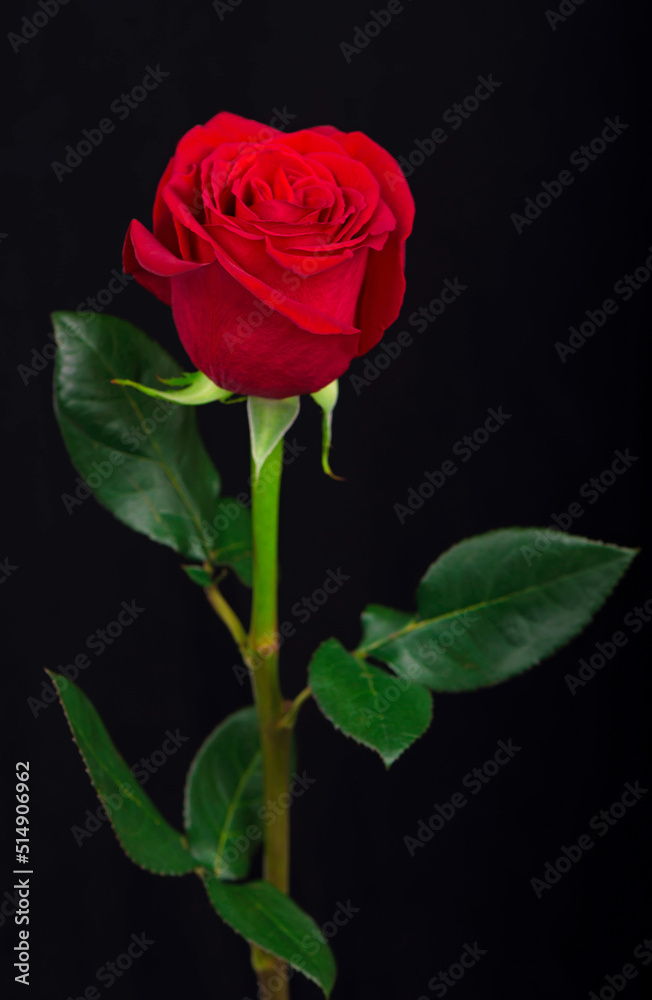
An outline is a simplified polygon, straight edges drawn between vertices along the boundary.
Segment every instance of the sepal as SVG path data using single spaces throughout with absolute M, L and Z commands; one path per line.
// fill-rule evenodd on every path
M 299 396 L 282 399 L 272 399 L 250 396 L 247 405 L 255 480 L 257 481 L 264 463 L 297 418 L 300 406 Z
M 339 481 L 344 481 L 344 477 L 334 474 L 330 468 L 329 455 L 332 442 L 332 421 L 333 411 L 337 402 L 339 389 L 338 380 L 335 380 L 317 392 L 310 394 L 322 410 L 322 466 L 325 473 L 332 478 Z
M 195 406 L 218 401 L 224 401 L 229 397 L 233 395 L 231 391 L 220 388 L 202 372 L 198 371 L 165 379 L 158 376 L 159 380 L 165 384 L 182 387 L 171 390 L 159 390 L 131 380 L 117 378 L 111 380 L 113 384 L 130 387 L 135 389 L 148 396 L 173 402 L 177 404 Z

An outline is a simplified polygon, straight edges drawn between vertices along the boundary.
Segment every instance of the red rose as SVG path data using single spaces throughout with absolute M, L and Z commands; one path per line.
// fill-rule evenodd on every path
M 395 158 L 361 132 L 345 133 L 326 125 L 288 134 L 223 111 L 203 126 L 195 126 L 182 138 L 157 188 L 153 216 L 153 235 L 136 219 L 130 224 L 123 251 L 124 269 L 171 307 L 179 335 L 194 365 L 221 387 L 238 393 L 278 399 L 316 391 L 340 376 L 353 360 L 373 347 L 398 316 L 404 293 L 404 242 L 411 230 L 415 204 Z

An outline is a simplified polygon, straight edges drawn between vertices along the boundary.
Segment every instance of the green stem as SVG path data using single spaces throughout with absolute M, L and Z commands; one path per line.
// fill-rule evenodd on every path
M 253 661 L 250 665 L 254 695 L 258 713 L 263 764 L 263 801 L 265 805 L 274 804 L 275 821 L 264 826 L 263 877 L 286 895 L 289 891 L 289 817 L 288 794 L 292 730 L 278 725 L 288 709 L 281 695 L 278 673 L 278 618 L 277 605 L 279 500 L 283 450 L 282 438 L 264 463 L 256 480 L 252 462 L 253 594 L 253 604 L 248 646 Z M 261 987 L 269 988 L 273 979 L 275 1000 L 289 1000 L 289 987 L 283 963 L 273 960 L 258 948 L 252 948 L 252 960 Z

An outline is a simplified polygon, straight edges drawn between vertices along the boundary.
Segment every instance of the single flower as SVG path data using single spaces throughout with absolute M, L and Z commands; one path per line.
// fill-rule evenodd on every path
M 287 134 L 227 112 L 221 112 L 204 125 L 192 128 L 181 140 L 157 188 L 151 233 L 137 219 L 131 222 L 123 249 L 124 270 L 170 306 L 182 342 L 195 366 L 219 386 L 235 393 L 277 399 L 316 392 L 343 374 L 353 358 L 369 351 L 398 316 L 404 293 L 405 241 L 411 230 L 415 207 L 409 187 L 394 157 L 361 132 L 344 133 L 331 126 L 320 126 Z

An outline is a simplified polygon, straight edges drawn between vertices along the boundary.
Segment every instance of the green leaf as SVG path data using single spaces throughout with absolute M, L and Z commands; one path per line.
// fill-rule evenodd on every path
M 129 858 L 137 864 L 157 874 L 180 875 L 197 870 L 198 863 L 186 849 L 183 837 L 168 824 L 142 789 L 113 743 L 92 703 L 75 684 L 64 677 L 47 671 L 57 690 L 75 740 L 84 760 L 92 782 L 105 809 L 118 839 Z
M 361 617 L 363 632 L 361 646 L 366 646 L 385 638 L 402 629 L 415 619 L 415 615 L 393 609 L 380 605 L 373 604 L 368 606 L 362 613 Z
M 379 753 L 388 767 L 420 736 L 428 729 L 432 715 L 432 698 L 428 691 L 404 678 L 398 678 L 357 658 L 345 650 L 336 639 L 329 639 L 318 648 L 309 666 L 309 681 L 314 696 L 321 710 L 338 729 Z
M 245 585 L 251 587 L 253 583 L 253 547 L 251 510 L 243 506 L 230 497 L 223 497 L 219 504 L 217 516 L 214 521 L 218 528 L 213 559 L 214 564 L 230 566 Z M 229 522 L 224 526 L 225 519 Z
M 256 708 L 248 707 L 231 715 L 215 729 L 201 747 L 191 766 L 186 783 L 184 815 L 189 849 L 195 858 L 222 879 L 240 879 L 247 876 L 253 856 L 262 841 L 262 762 Z
M 257 881 L 241 884 L 224 882 L 207 874 L 204 880 L 211 903 L 221 918 L 248 941 L 286 962 L 319 985 L 328 998 L 331 992 L 336 974 L 335 962 L 331 951 L 315 922 L 291 900 L 268 882 Z
M 182 568 L 186 573 L 190 580 L 201 587 L 205 588 L 211 585 L 213 574 L 202 567 L 204 566 L 188 565 L 183 565 Z
M 332 416 L 338 398 L 339 386 L 337 379 L 315 393 L 311 394 L 313 399 L 320 407 L 323 413 L 322 430 L 322 466 L 325 473 L 333 479 L 343 481 L 343 477 L 335 475 L 330 468 L 329 456 L 332 440 Z
M 249 396 L 247 405 L 250 429 L 251 450 L 256 480 L 266 459 L 296 419 L 299 413 L 300 401 L 298 396 L 281 399 L 271 399 Z
M 206 533 L 216 514 L 220 480 L 199 436 L 194 409 L 135 395 L 131 390 L 111 384 L 111 379 L 119 375 L 152 381 L 156 376 L 173 377 L 180 372 L 179 366 L 154 342 L 129 323 L 110 316 L 58 312 L 53 315 L 55 335 L 59 347 L 55 369 L 55 407 L 62 434 L 74 463 L 83 478 L 91 483 L 97 499 L 125 524 L 191 559 L 205 561 L 212 553 Z M 80 501 L 73 496 L 74 488 L 71 484 L 71 494 L 64 494 L 64 502 L 71 514 Z
M 543 660 L 568 642 L 586 626 L 624 573 L 637 551 L 557 532 L 552 536 L 542 528 L 508 528 L 470 538 L 452 547 L 429 568 L 417 591 L 419 615 L 390 633 L 363 642 L 357 653 L 379 659 L 413 681 L 439 691 L 462 691 L 497 684 Z M 367 635 L 386 626 L 385 619 L 365 622 Z
M 154 398 L 168 400 L 177 404 L 192 406 L 200 405 L 216 401 L 223 401 L 232 395 L 231 391 L 223 389 L 217 385 L 203 373 L 199 371 L 169 378 L 158 378 L 161 382 L 171 385 L 184 386 L 173 391 L 161 390 L 147 386 L 127 378 L 117 378 L 112 380 L 114 384 L 133 388 L 144 394 Z

